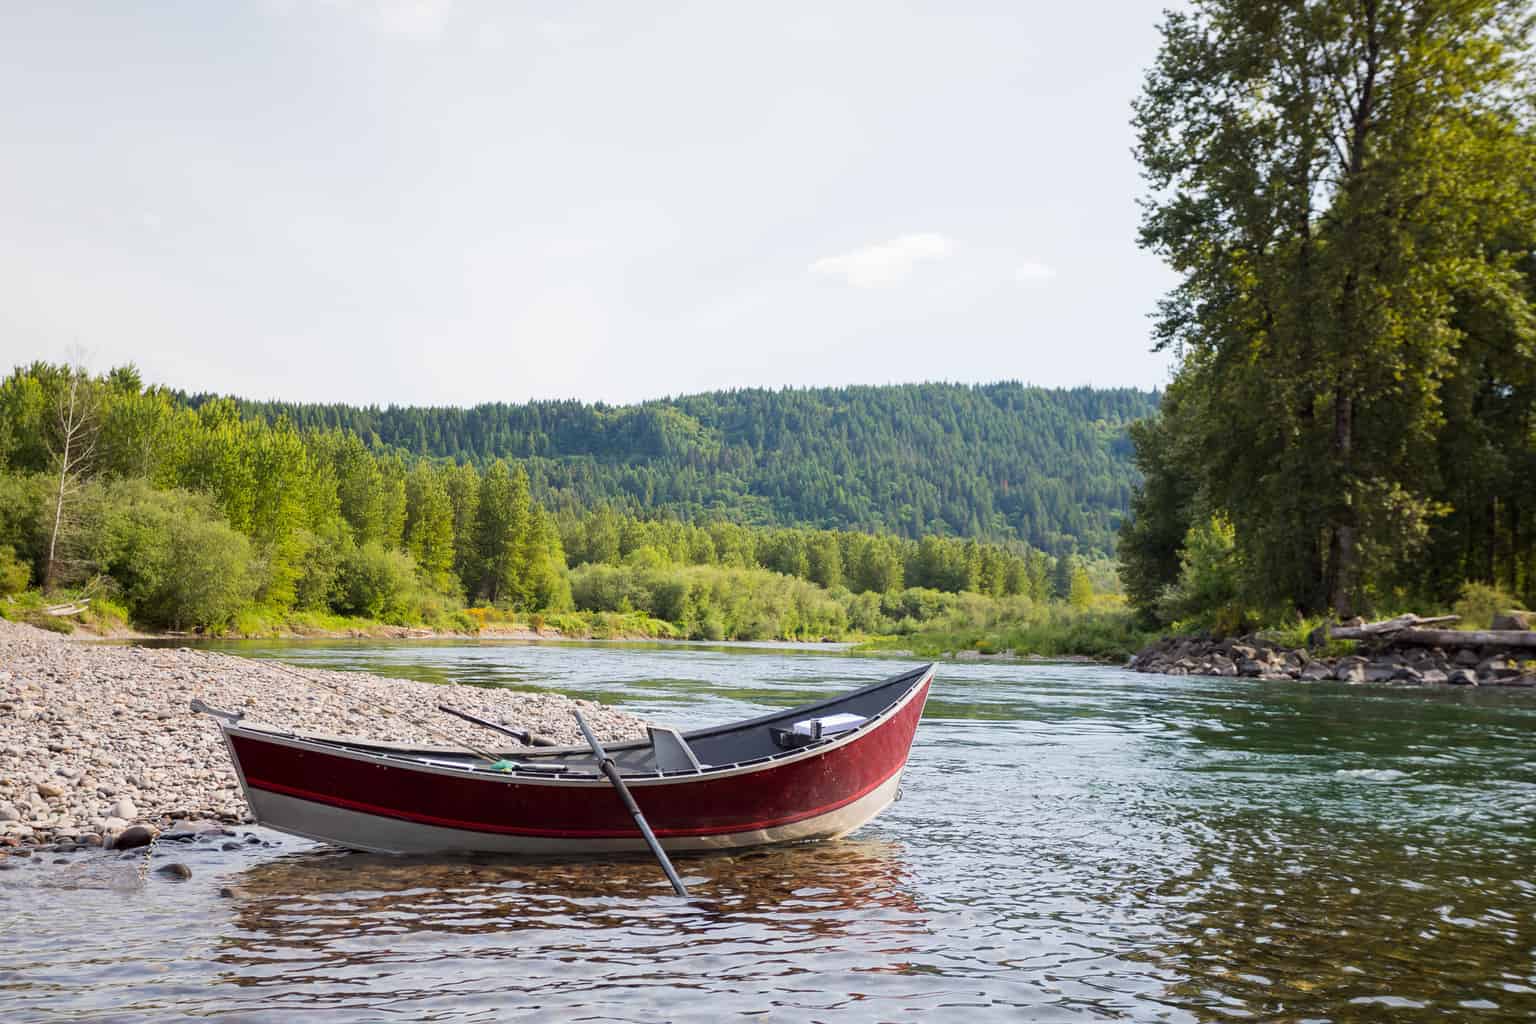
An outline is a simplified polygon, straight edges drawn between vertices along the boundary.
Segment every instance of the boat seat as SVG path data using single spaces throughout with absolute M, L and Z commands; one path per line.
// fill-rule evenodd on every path
M 700 763 L 687 742 L 676 728 L 652 725 L 647 727 L 654 754 L 657 770 L 664 772 L 677 771 L 702 771 L 705 766 Z

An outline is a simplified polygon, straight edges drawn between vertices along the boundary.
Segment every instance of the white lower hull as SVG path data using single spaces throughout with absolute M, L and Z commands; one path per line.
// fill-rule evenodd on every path
M 247 789 L 247 797 L 258 823 L 290 834 L 365 851 L 402 854 L 457 852 L 482 852 L 526 855 L 591 854 L 647 850 L 642 838 L 558 838 L 479 832 L 422 824 L 348 810 L 259 789 Z M 777 827 L 716 835 L 662 837 L 661 842 L 668 851 L 729 850 L 769 844 L 835 838 L 849 834 L 876 816 L 897 797 L 901 772 L 857 800 L 821 815 Z

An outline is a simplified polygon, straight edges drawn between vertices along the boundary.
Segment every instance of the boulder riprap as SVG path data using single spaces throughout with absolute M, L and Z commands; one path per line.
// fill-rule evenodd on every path
M 89 835 L 107 836 L 118 849 L 134 825 L 184 818 L 235 823 L 250 819 L 216 724 L 188 708 L 193 699 L 245 714 L 248 721 L 313 732 L 428 745 L 495 745 L 492 734 L 435 710 L 440 702 L 494 721 L 506 721 L 570 744 L 582 741 L 570 711 L 578 707 L 601 739 L 616 741 L 645 735 L 642 719 L 595 703 L 549 694 L 391 679 L 364 673 L 289 668 L 273 663 L 203 651 L 84 643 L 25 625 L 0 620 L 0 838 L 38 844 Z
M 1364 654 L 1321 657 L 1306 649 L 1288 648 L 1251 634 L 1234 640 L 1202 637 L 1167 637 L 1150 644 L 1135 655 L 1127 666 L 1136 671 L 1174 675 L 1240 676 L 1264 680 L 1334 681 L 1404 686 L 1453 685 L 1536 687 L 1536 662 L 1529 660 L 1534 652 L 1488 651 L 1477 645 L 1449 650 L 1441 647 L 1393 646 L 1386 641 Z

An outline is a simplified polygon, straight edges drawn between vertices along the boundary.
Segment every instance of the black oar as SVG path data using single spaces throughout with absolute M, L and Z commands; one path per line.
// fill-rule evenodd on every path
M 556 741 L 531 732 L 510 728 L 445 705 L 438 704 L 438 710 L 469 722 L 511 737 L 524 746 L 556 746 Z
M 617 767 L 588 726 L 579 710 L 572 711 L 583 734 L 598 760 L 599 767 L 608 778 L 633 817 L 643 836 L 677 894 L 687 898 L 689 894 L 644 816 L 621 777 Z

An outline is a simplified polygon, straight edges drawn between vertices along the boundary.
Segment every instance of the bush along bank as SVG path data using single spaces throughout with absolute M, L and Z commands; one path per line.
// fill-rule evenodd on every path
M 1266 680 L 1334 681 L 1408 686 L 1443 685 L 1536 687 L 1536 661 L 1527 660 L 1531 654 L 1478 643 L 1425 647 L 1386 643 L 1371 647 L 1363 645 L 1357 653 L 1327 656 L 1302 648 L 1288 647 L 1254 634 L 1234 639 L 1217 639 L 1206 637 L 1164 637 L 1141 649 L 1127 665 L 1137 672 L 1252 678 Z

